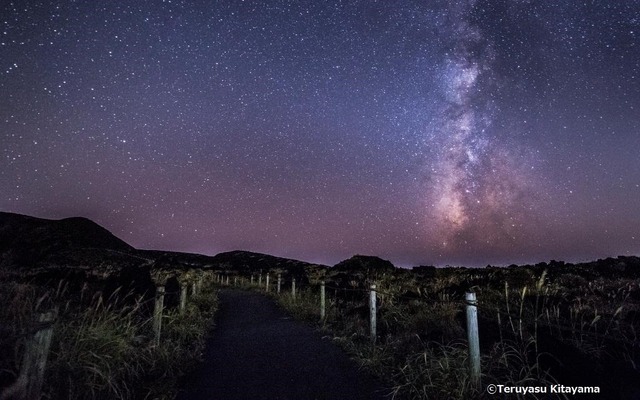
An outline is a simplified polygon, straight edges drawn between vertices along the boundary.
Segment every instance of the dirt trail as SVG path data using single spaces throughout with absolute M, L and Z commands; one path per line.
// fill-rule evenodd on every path
M 177 398 L 181 400 L 216 399 L 283 399 L 301 400 L 310 399 L 365 399 L 369 400 L 384 399 L 387 392 L 379 382 L 364 372 L 335 345 L 311 328 L 293 320 L 270 299 L 259 294 L 243 291 L 221 290 L 219 294 L 220 301 L 214 333 L 208 342 L 204 357 L 205 361 L 197 371 L 185 381 L 184 390 Z

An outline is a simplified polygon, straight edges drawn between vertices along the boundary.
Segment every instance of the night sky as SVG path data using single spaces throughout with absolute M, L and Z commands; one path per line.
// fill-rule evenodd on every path
M 640 255 L 640 1 L 515 0 L 511 1 L 200 0 L 18 1 L 0 2 L 0 210 L 56 219 L 73 216 L 89 217 L 135 247 L 214 254 L 231 250 L 248 250 L 332 265 L 355 254 L 377 255 L 401 266 L 446 264 L 476 266 L 557 260 L 584 261 L 610 256 Z

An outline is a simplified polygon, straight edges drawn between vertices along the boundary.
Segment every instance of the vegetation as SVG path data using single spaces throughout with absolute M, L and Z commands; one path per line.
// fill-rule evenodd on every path
M 58 319 L 54 326 L 52 342 L 48 358 L 43 396 L 55 399 L 141 399 L 146 398 L 169 399 L 174 397 L 178 380 L 200 357 L 204 346 L 205 336 L 210 328 L 217 301 L 214 289 L 207 285 L 196 295 L 191 298 L 182 312 L 176 307 L 165 311 L 160 345 L 154 345 L 152 325 L 153 299 L 134 292 L 123 293 L 118 289 L 107 296 L 100 291 L 91 293 L 87 286 L 71 288 L 78 282 L 60 281 L 52 286 L 29 282 L 9 281 L 0 285 L 0 302 L 7 306 L 0 309 L 3 334 L 0 340 L 0 353 L 8 355 L 0 360 L 0 385 L 7 386 L 18 377 L 25 343 L 35 314 L 58 307 Z
M 484 393 L 488 384 L 541 386 L 551 384 L 600 386 L 602 398 L 632 398 L 640 396 L 640 257 L 621 257 L 574 265 L 553 261 L 530 266 L 482 269 L 417 267 L 412 270 L 397 269 L 388 261 L 358 255 L 331 268 L 262 254 L 237 251 L 211 257 L 191 254 L 136 250 L 90 220 L 76 218 L 54 221 L 0 212 L 0 385 L 2 389 L 16 382 L 28 337 L 33 334 L 34 316 L 57 307 L 58 312 L 45 377 L 45 398 L 96 399 L 105 398 L 172 398 L 177 380 L 200 355 L 205 335 L 216 307 L 215 292 L 205 285 L 182 312 L 178 309 L 180 284 L 203 276 L 201 271 L 213 271 L 234 281 L 259 283 L 258 273 L 271 273 L 271 294 L 275 294 L 278 273 L 282 277 L 279 301 L 297 317 L 312 322 L 355 355 L 365 367 L 392 381 L 395 398 L 424 399 L 501 398 Z M 469 377 L 463 294 L 474 290 L 478 299 L 482 375 L 480 388 L 473 386 Z M 166 281 L 165 313 L 159 346 L 153 339 L 153 307 L 155 282 Z M 369 339 L 368 288 L 373 283 L 377 284 L 378 328 L 375 346 Z M 319 321 L 319 282 L 326 281 L 326 317 Z M 294 277 L 298 289 L 295 298 L 290 294 Z
M 547 386 L 557 384 L 580 386 L 598 386 L 605 398 L 629 398 L 640 392 L 640 353 L 638 333 L 640 329 L 640 291 L 637 277 L 640 267 L 630 263 L 637 260 L 631 257 L 623 269 L 541 264 L 537 266 L 475 269 L 455 268 L 380 271 L 370 268 L 345 270 L 317 268 L 308 268 L 304 276 L 297 276 L 296 281 L 306 283 L 293 299 L 286 282 L 278 299 L 295 317 L 316 323 L 359 360 L 361 364 L 383 378 L 391 380 L 396 398 L 415 399 L 447 399 L 496 398 L 483 392 L 489 384 L 520 386 Z M 468 291 L 475 291 L 479 299 L 482 381 L 480 388 L 472 386 L 469 375 L 463 295 Z M 374 281 L 378 289 L 378 336 L 375 346 L 369 341 L 368 286 Z M 319 280 L 325 280 L 327 301 L 326 318 L 320 322 L 319 299 Z M 543 398 L 567 398 L 566 393 L 548 394 Z

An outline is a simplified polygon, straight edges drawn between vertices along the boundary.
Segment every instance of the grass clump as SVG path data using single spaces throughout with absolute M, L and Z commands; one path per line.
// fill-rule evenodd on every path
M 132 293 L 122 294 L 117 291 L 106 299 L 99 291 L 90 299 L 83 290 L 79 296 L 68 294 L 62 282 L 55 290 L 33 284 L 9 283 L 0 289 L 0 301 L 12 299 L 10 311 L 5 308 L 0 316 L 2 325 L 14 334 L 0 343 L 4 349 L 13 347 L 10 360 L 3 360 L 0 369 L 0 382 L 7 387 L 18 375 L 27 335 L 19 335 L 37 312 L 54 306 L 59 308 L 58 319 L 54 326 L 53 337 L 45 374 L 44 397 L 54 399 L 171 399 L 175 397 L 178 381 L 201 357 L 207 333 L 211 327 L 213 316 L 217 307 L 216 290 L 206 286 L 196 295 L 190 298 L 184 310 L 176 308 L 165 310 L 163 317 L 163 328 L 159 345 L 155 345 L 152 323 L 153 300 Z
M 527 269 L 520 268 L 473 270 L 452 268 L 432 271 L 427 280 L 403 271 L 360 279 L 342 274 L 333 279 L 330 271 L 323 276 L 327 288 L 325 320 L 320 320 L 318 285 L 301 290 L 294 302 L 288 293 L 278 299 L 296 318 L 317 322 L 319 327 L 350 353 L 365 368 L 389 382 L 394 399 L 467 399 L 494 398 L 483 390 L 490 384 L 513 386 L 593 385 L 614 396 L 627 397 L 635 391 L 633 383 L 639 372 L 638 342 L 640 299 L 637 282 L 616 276 L 586 279 L 591 270 L 573 269 L 567 274 L 536 267 Z M 471 383 L 463 298 L 466 291 L 473 291 L 478 295 L 481 355 L 481 384 L 478 388 Z M 377 282 L 377 337 L 374 345 L 369 338 L 368 286 L 372 282 Z M 545 398 L 567 398 L 564 393 L 547 393 Z

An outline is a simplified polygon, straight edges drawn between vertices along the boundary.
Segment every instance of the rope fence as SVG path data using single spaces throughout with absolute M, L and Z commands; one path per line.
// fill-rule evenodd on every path
M 327 303 L 327 290 L 332 291 L 335 299 L 340 298 L 339 293 L 360 293 L 364 296 L 360 300 L 352 298 L 346 302 L 356 303 L 361 300 L 369 309 L 369 338 L 372 344 L 376 343 L 378 337 L 379 309 L 381 296 L 388 301 L 401 302 L 405 304 L 433 304 L 437 303 L 458 304 L 464 310 L 466 337 L 468 346 L 469 374 L 473 386 L 479 389 L 481 372 L 480 365 L 480 348 L 478 318 L 479 308 L 486 315 L 498 316 L 498 324 L 500 324 L 500 317 L 507 318 L 513 326 L 512 321 L 517 321 L 519 327 L 514 329 L 513 335 L 518 330 L 532 329 L 536 332 L 546 329 L 555 332 L 568 332 L 575 338 L 582 338 L 586 337 L 599 340 L 613 341 L 631 346 L 636 349 L 640 346 L 638 341 L 635 337 L 630 339 L 619 335 L 613 339 L 612 335 L 584 330 L 584 326 L 572 326 L 557 322 L 546 321 L 543 315 L 521 314 L 514 314 L 514 310 L 502 309 L 493 305 L 481 303 L 474 291 L 466 292 L 463 299 L 441 299 L 427 298 L 421 295 L 414 296 L 382 290 L 374 283 L 369 288 L 349 287 L 341 287 L 328 284 L 323 280 L 319 283 L 300 285 L 306 280 L 293 278 L 285 279 L 278 273 L 275 282 L 270 273 L 247 277 L 241 276 L 233 276 L 233 286 L 256 288 L 267 293 L 274 293 L 278 295 L 288 294 L 294 302 L 301 289 L 312 290 L 319 297 L 317 305 L 320 320 L 324 322 L 328 316 Z M 214 281 L 220 284 L 230 286 L 229 275 L 217 275 Z
M 21 328 L 8 329 L 2 328 L 0 332 L 3 336 L 3 341 L 7 343 L 20 341 L 24 341 L 24 350 L 18 376 L 11 385 L 0 389 L 0 400 L 17 399 L 39 399 L 41 395 L 49 351 L 53 339 L 54 329 L 61 319 L 60 307 L 56 306 L 54 301 L 48 311 L 38 313 Z M 179 312 L 184 314 L 188 299 L 193 298 L 201 289 L 202 279 L 192 282 L 180 282 L 180 290 L 166 291 L 165 281 L 157 282 L 155 286 L 155 294 L 146 300 L 140 295 L 135 302 L 134 310 L 138 310 L 153 303 L 153 313 L 151 318 L 154 346 L 160 346 L 162 327 L 162 320 L 165 315 L 165 297 L 170 296 L 179 299 Z M 116 292 L 103 301 L 102 292 L 97 292 L 91 300 L 92 308 L 104 307 L 108 308 L 119 301 L 118 296 L 114 296 Z M 191 294 L 187 293 L 191 286 Z M 40 299 L 44 299 L 47 295 Z
M 334 291 L 334 297 L 337 297 L 337 292 L 355 292 L 362 293 L 366 299 L 369 312 L 369 336 L 371 343 L 375 345 L 378 335 L 378 295 L 407 299 L 412 301 L 423 300 L 381 291 L 377 288 L 376 284 L 371 284 L 368 289 L 358 288 L 344 288 L 328 285 L 322 280 L 319 285 L 308 285 L 307 289 L 314 287 L 319 287 L 319 310 L 320 320 L 324 321 L 327 317 L 326 294 L 327 289 Z M 472 384 L 479 389 L 481 372 L 480 363 L 480 354 L 477 304 L 475 292 L 468 292 L 463 303 L 465 307 L 466 315 L 467 338 L 469 345 L 469 370 Z M 266 293 L 272 292 L 270 274 L 267 273 L 263 285 L 262 273 L 258 277 L 256 286 L 253 274 L 249 281 L 244 277 L 234 277 L 232 286 L 239 287 L 248 286 L 261 289 Z M 280 295 L 284 294 L 282 289 L 285 282 L 278 274 L 275 286 L 275 294 Z M 290 283 L 290 296 L 295 301 L 297 292 L 300 288 L 296 289 L 296 279 L 292 278 L 288 283 Z M 229 286 L 229 276 L 217 275 L 213 282 Z

